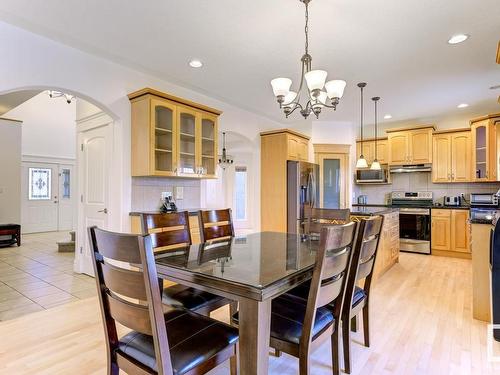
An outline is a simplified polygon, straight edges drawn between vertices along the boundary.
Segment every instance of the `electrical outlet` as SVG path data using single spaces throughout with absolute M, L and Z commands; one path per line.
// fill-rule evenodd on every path
M 172 192 L 162 192 L 161 195 L 161 200 L 165 200 L 168 197 L 172 198 L 173 194 L 172 196 Z
M 183 188 L 182 186 L 178 186 L 174 188 L 175 192 L 175 199 L 178 200 L 182 200 L 183 198 Z

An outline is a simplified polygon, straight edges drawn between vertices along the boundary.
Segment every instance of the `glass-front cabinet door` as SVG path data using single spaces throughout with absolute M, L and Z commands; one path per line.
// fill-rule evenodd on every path
M 198 127 L 199 117 L 195 111 L 186 107 L 177 106 L 178 118 L 178 152 L 179 156 L 178 161 L 178 175 L 191 176 L 196 176 L 199 174 L 197 162 L 197 149 Z
M 199 161 L 200 173 L 205 177 L 216 177 L 217 156 L 217 117 L 206 113 L 201 113 L 200 146 Z
M 152 99 L 151 104 L 151 129 L 152 133 L 151 138 L 152 139 L 151 156 L 155 174 L 169 176 L 175 174 L 176 164 L 176 145 L 174 136 L 175 124 L 176 106 L 167 101 L 159 99 Z
M 490 176 L 489 175 L 489 160 L 488 156 L 489 152 L 488 147 L 488 140 L 489 136 L 487 122 L 475 124 L 472 126 L 473 138 L 473 160 L 474 174 L 473 178 L 475 181 L 488 180 Z

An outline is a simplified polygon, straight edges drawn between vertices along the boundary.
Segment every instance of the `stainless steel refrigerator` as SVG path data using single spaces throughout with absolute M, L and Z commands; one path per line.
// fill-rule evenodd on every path
M 318 206 L 319 202 L 319 187 L 318 183 L 319 173 L 319 165 L 307 162 L 287 161 L 287 233 L 303 234 L 304 224 L 304 213 L 308 207 L 313 208 Z

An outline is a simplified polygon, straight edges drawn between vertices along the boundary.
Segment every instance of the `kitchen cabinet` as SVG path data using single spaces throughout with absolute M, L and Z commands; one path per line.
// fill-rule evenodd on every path
M 261 133 L 261 231 L 268 231 L 287 232 L 287 160 L 304 161 L 308 161 L 309 137 L 288 129 L 281 129 Z
M 388 152 L 389 158 L 388 163 L 391 165 L 405 165 L 426 164 L 432 162 L 432 131 L 434 130 L 434 126 L 423 126 L 418 128 L 408 129 L 391 129 L 386 131 L 388 134 Z
M 131 102 L 131 119 L 132 147 L 131 168 L 132 176 L 161 176 L 203 178 L 215 178 L 216 174 L 218 142 L 218 117 L 221 111 L 150 89 L 144 89 L 128 95 Z
M 500 114 L 496 114 L 494 115 L 489 115 L 478 118 L 471 121 L 472 145 L 472 180 L 478 182 L 497 181 L 497 132 L 495 124 L 500 121 Z
M 361 154 L 363 154 L 369 166 L 375 158 L 375 143 L 374 139 L 367 139 L 362 142 L 359 140 L 357 140 L 356 158 Z M 388 164 L 388 143 L 387 138 L 377 139 L 377 158 L 380 164 Z M 362 150 L 360 149 L 362 144 Z
M 432 178 L 434 183 L 463 182 L 469 182 L 471 179 L 471 133 L 469 129 L 464 131 L 451 131 L 435 132 L 433 136 L 433 157 Z
M 464 258 L 470 258 L 470 234 L 469 211 L 464 209 L 431 209 L 431 246 L 433 255 L 439 255 Z

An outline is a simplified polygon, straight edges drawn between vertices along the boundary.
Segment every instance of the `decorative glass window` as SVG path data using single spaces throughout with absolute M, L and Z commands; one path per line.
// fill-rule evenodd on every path
M 63 169 L 61 174 L 62 180 L 62 188 L 63 192 L 62 197 L 66 199 L 70 199 L 71 195 L 70 190 L 70 169 Z
M 44 168 L 29 168 L 29 200 L 47 200 L 51 199 L 51 174 L 52 170 Z
M 237 167 L 235 169 L 235 219 L 243 221 L 247 219 L 247 168 L 243 166 Z

